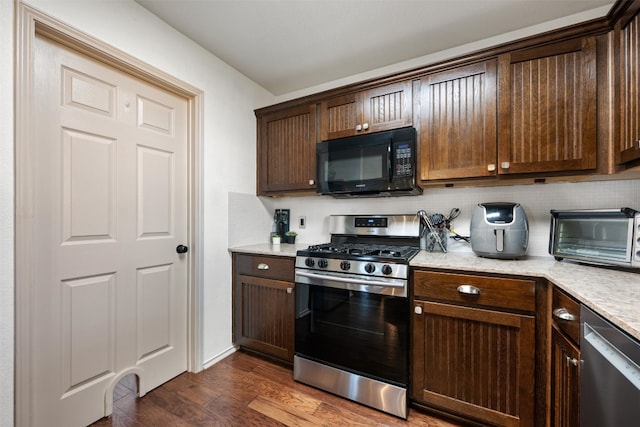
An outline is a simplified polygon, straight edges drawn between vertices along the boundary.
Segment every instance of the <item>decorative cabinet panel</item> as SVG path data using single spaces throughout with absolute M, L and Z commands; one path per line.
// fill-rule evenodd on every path
M 554 427 L 579 427 L 579 392 L 580 352 L 577 346 L 574 344 L 554 327 L 552 330 L 552 389 L 551 422 Z
M 597 113 L 596 108 L 596 41 L 593 37 L 571 40 L 501 55 L 499 59 L 499 93 L 498 174 L 504 174 L 587 170 L 596 168 Z
M 496 147 L 497 143 L 496 102 L 496 61 L 488 61 L 482 63 L 465 66 L 429 75 L 421 79 L 420 132 L 420 177 L 422 181 L 430 180 L 490 176 L 496 175 Z
M 580 310 L 579 303 L 564 293 L 554 287 L 552 294 L 552 330 L 551 343 L 552 347 L 551 364 L 551 422 L 553 426 L 562 427 L 579 427 L 580 423 L 579 418 L 580 408 L 579 404 L 580 388 L 580 375 L 581 359 L 579 347 L 580 327 Z
M 365 91 L 339 96 L 322 101 L 320 106 L 321 116 L 320 124 L 321 130 L 321 140 L 325 140 L 351 136 L 367 132 L 375 132 L 408 126 L 412 125 L 412 85 L 410 80 L 372 88 Z
M 234 254 L 233 314 L 233 335 L 235 344 L 288 362 L 293 362 L 294 346 L 294 262 L 292 258 L 285 258 Z
M 621 119 L 620 128 L 620 137 L 617 147 L 617 164 L 623 164 L 640 158 L 640 15 L 638 10 L 640 5 L 634 3 L 630 18 L 623 22 L 620 34 L 620 80 L 621 96 L 620 115 Z
M 521 312 L 511 312 L 500 307 L 535 307 L 535 282 L 530 280 L 514 280 L 482 276 L 414 271 L 414 283 L 412 333 L 412 375 L 411 398 L 418 403 L 471 418 L 484 424 L 498 426 L 533 426 L 535 417 L 535 317 Z M 508 291 L 503 297 L 497 291 L 503 282 Z M 436 292 L 440 284 L 444 286 L 444 295 Z M 520 288 L 521 298 L 514 296 Z M 473 288 L 478 292 L 467 292 Z
M 257 165 L 258 169 L 258 195 L 276 195 L 285 193 L 315 192 L 315 146 L 317 142 L 317 109 L 316 104 L 309 104 L 271 113 L 258 117 Z

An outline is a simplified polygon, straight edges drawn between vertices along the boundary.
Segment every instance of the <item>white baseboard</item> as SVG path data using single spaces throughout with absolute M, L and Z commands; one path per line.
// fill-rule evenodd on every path
M 225 358 L 237 351 L 237 347 L 233 346 L 231 346 L 231 347 L 224 351 L 207 360 L 203 363 L 203 369 L 206 369 L 214 365 Z

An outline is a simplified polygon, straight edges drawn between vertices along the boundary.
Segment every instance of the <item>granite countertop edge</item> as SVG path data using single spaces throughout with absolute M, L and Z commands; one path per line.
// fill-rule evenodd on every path
M 586 265 L 563 261 L 557 261 L 552 257 L 527 257 L 516 260 L 508 260 L 484 258 L 468 252 L 450 252 L 446 253 L 421 251 L 410 263 L 410 267 L 434 268 L 470 272 L 486 273 L 545 278 L 623 330 L 636 339 L 640 341 L 640 273 Z M 282 244 L 278 246 L 266 243 L 233 247 L 228 251 L 273 256 L 295 257 L 297 250 L 307 248 L 307 244 Z

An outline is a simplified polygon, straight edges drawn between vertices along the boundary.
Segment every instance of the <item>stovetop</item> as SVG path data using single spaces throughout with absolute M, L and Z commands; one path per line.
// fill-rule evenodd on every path
M 340 259 L 370 261 L 378 261 L 407 262 L 415 256 L 419 251 L 420 247 L 362 243 L 323 243 L 325 244 L 311 245 L 305 250 L 298 251 L 297 256 Z

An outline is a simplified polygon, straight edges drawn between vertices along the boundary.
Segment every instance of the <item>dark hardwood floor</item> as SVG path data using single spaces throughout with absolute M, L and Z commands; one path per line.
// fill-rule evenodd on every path
M 135 377 L 127 377 L 115 388 L 113 415 L 91 425 L 95 427 L 114 426 L 124 427 L 137 426 L 305 426 L 411 426 L 452 427 L 460 425 L 431 417 L 411 408 L 407 422 L 398 418 L 295 382 L 290 369 L 245 352 L 237 352 L 199 374 L 185 373 L 146 394 L 143 398 L 136 398 Z

